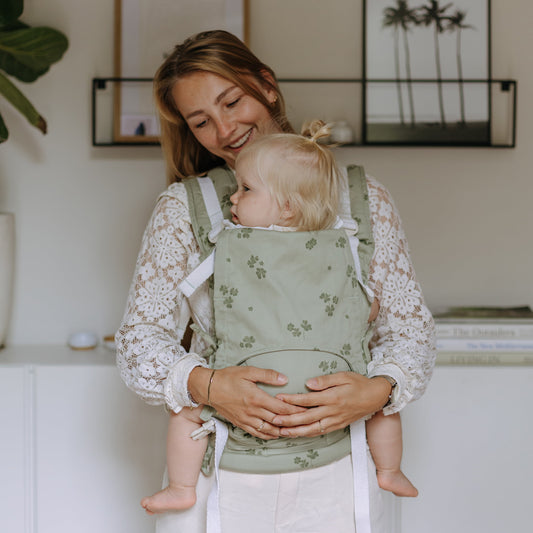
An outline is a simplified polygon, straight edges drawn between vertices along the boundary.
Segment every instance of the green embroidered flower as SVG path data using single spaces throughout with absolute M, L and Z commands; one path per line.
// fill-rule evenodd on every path
M 311 238 L 310 240 L 306 242 L 305 247 L 306 245 L 306 249 L 310 250 L 316 246 L 317 242 L 318 241 L 314 238 Z
M 346 237 L 342 236 L 340 236 L 338 240 L 336 242 L 336 247 L 341 248 L 345 248 L 347 243 L 347 241 Z
M 319 457 L 319 452 L 315 450 L 308 450 L 306 455 L 308 456 L 306 458 L 302 457 L 299 456 L 294 458 L 294 463 L 298 465 L 299 467 L 303 469 L 311 467 L 313 463 L 313 460 Z
M 332 296 L 326 293 L 322 293 L 319 298 L 325 302 L 323 303 L 329 304 L 325 306 L 325 311 L 328 316 L 332 316 L 339 301 L 339 298 L 336 296 Z
M 290 322 L 287 326 L 287 330 L 291 332 L 294 337 L 300 337 L 302 334 L 301 330 L 291 323 Z
M 322 374 L 332 374 L 336 372 L 337 366 L 338 366 L 337 361 L 321 361 L 319 365 L 319 369 L 324 373 Z
M 219 290 L 225 298 L 224 297 L 223 304 L 228 308 L 232 308 L 232 303 L 233 305 L 234 301 L 233 297 L 236 297 L 238 294 L 238 289 L 236 288 L 231 288 L 225 285 L 220 285 Z
M 352 287 L 355 288 L 357 285 L 357 280 L 355 268 L 354 268 L 350 265 L 348 265 L 346 270 L 346 274 L 348 278 L 351 278 Z
M 340 349 L 340 354 L 344 356 L 349 356 L 351 352 L 351 345 L 349 344 L 344 344 L 341 350 Z
M 251 269 L 255 268 L 258 279 L 264 279 L 266 276 L 267 271 L 264 267 L 264 262 L 257 256 L 251 255 L 247 263 L 247 264 Z
M 240 343 L 240 347 L 243 348 L 252 348 L 254 343 L 256 342 L 255 338 L 252 336 L 245 336 L 241 342 Z
M 245 239 L 249 238 L 254 229 L 251 228 L 240 228 L 237 234 L 237 238 L 240 238 Z
M 301 326 L 304 331 L 308 331 L 312 330 L 312 327 L 307 320 L 303 320 L 301 324 Z

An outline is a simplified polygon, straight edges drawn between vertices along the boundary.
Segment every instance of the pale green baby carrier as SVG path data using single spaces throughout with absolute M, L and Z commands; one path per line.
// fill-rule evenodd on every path
M 209 178 L 190 179 L 185 182 L 194 231 L 201 248 L 203 262 L 180 286 L 188 297 L 215 271 L 210 287 L 214 309 L 214 331 L 203 332 L 213 338 L 213 351 L 209 363 L 214 368 L 243 365 L 274 369 L 288 376 L 288 384 L 282 387 L 259 385 L 271 394 L 308 392 L 305 383 L 308 378 L 336 372 L 353 371 L 365 375 L 369 358 L 368 345 L 370 330 L 368 319 L 372 293 L 367 287 L 368 269 L 373 250 L 365 175 L 360 167 L 349 167 L 346 191 L 343 200 L 340 221 L 335 229 L 312 232 L 286 231 L 237 227 L 223 221 L 229 217 L 229 196 L 237 189 L 233 174 L 229 169 L 219 168 L 212 171 Z M 264 440 L 252 436 L 237 427 L 218 421 L 216 438 L 223 424 L 229 433 L 216 468 L 252 473 L 278 473 L 323 466 L 348 455 L 354 449 L 348 428 L 313 437 Z

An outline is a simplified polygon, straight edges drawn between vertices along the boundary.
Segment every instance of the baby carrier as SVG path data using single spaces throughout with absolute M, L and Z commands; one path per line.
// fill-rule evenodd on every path
M 213 353 L 210 358 L 211 368 L 241 365 L 275 369 L 289 377 L 287 385 L 280 387 L 257 384 L 271 394 L 307 392 L 305 381 L 312 377 L 342 371 L 353 371 L 365 375 L 369 358 L 368 345 L 370 330 L 368 319 L 372 292 L 367 288 L 368 269 L 373 250 L 366 183 L 362 167 L 349 167 L 342 197 L 340 222 L 335 229 L 309 232 L 281 232 L 264 229 L 236 227 L 228 224 L 230 197 L 237 187 L 233 174 L 228 168 L 215 168 L 208 178 L 189 179 L 185 182 L 194 232 L 200 245 L 203 261 L 179 287 L 188 297 L 214 272 L 210 285 L 214 310 Z M 364 422 L 360 421 L 347 428 L 315 437 L 287 438 L 266 441 L 254 437 L 235 426 L 218 421 L 215 451 L 215 468 L 254 473 L 278 473 L 323 466 L 354 452 L 359 456 L 353 460 L 357 491 L 366 485 L 366 446 Z

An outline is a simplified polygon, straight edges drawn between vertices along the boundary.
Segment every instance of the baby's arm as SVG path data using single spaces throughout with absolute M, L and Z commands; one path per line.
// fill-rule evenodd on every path
M 196 486 L 198 479 L 207 445 L 207 438 L 196 440 L 191 439 L 191 433 L 200 428 L 203 422 L 200 416 L 203 406 L 193 408 L 184 408 L 177 414 L 171 413 L 168 427 L 167 440 L 167 466 L 169 485 L 150 497 L 143 498 L 141 504 L 149 514 L 167 512 L 165 511 L 188 509 L 196 503 Z

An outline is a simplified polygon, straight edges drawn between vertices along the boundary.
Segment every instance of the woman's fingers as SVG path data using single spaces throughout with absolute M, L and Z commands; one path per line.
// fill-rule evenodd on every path
M 217 370 L 211 383 L 210 396 L 210 405 L 215 408 L 218 413 L 235 425 L 255 436 L 262 438 L 276 438 L 280 436 L 279 428 L 272 424 L 273 419 L 278 415 L 288 415 L 303 412 L 304 408 L 286 403 L 279 399 L 273 397 L 257 387 L 256 383 L 260 382 L 283 385 L 286 381 L 286 377 L 273 370 L 268 370 L 249 367 L 229 367 L 224 369 Z
M 314 378 L 307 382 L 307 386 L 317 392 L 293 395 L 277 394 L 278 398 L 289 404 L 307 408 L 307 411 L 288 415 L 278 415 L 273 419 L 273 423 L 281 428 L 280 432 L 281 436 L 297 437 L 315 435 L 323 430 L 327 433 L 336 429 L 344 428 L 353 422 L 377 411 L 384 405 L 388 393 L 386 379 L 371 379 L 355 373 L 347 372 L 340 373 Z

